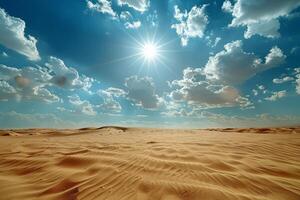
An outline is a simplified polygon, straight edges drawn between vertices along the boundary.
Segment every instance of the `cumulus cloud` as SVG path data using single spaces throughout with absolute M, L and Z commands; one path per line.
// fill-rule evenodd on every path
M 45 87 L 51 78 L 51 77 L 46 70 L 40 67 L 27 67 L 19 69 L 18 68 L 8 67 L 4 65 L 0 65 L 0 79 L 1 83 L 0 86 L 1 100 L 7 100 L 11 98 L 15 98 L 17 100 L 21 99 L 28 100 L 39 100 L 51 103 L 59 101 L 59 97 L 52 93 Z
M 227 12 L 231 13 L 233 10 L 233 6 L 229 0 L 225 0 L 222 5 L 222 11 L 223 9 L 226 13 Z
M 101 13 L 110 15 L 115 18 L 117 15 L 112 8 L 111 3 L 111 1 L 107 0 L 99 0 L 95 3 L 94 3 L 91 1 L 87 1 L 87 7 L 88 9 L 96 11 Z
M 118 101 L 117 102 L 117 98 L 124 97 L 126 96 L 126 92 L 123 90 L 119 88 L 110 87 L 105 90 L 99 90 L 97 93 L 99 96 L 103 98 L 103 103 L 98 106 L 102 111 L 107 112 L 117 112 L 117 113 L 122 111 L 122 107 Z
M 273 47 L 265 58 L 265 62 L 264 62 L 254 54 L 245 52 L 242 48 L 242 41 L 234 41 L 229 43 L 224 46 L 225 50 L 222 51 L 213 56 L 210 57 L 207 63 L 204 68 L 204 72 L 207 78 L 211 80 L 216 81 L 227 84 L 240 84 L 249 79 L 258 73 L 280 65 L 284 61 L 286 57 L 278 47 Z
M 285 76 L 287 77 L 279 78 L 275 78 L 273 79 L 273 83 L 278 84 L 284 83 L 287 82 L 294 80 L 294 78 L 293 77 Z
M 280 36 L 279 32 L 280 24 L 278 20 L 271 20 L 269 21 L 263 21 L 247 25 L 247 30 L 244 34 L 244 37 L 247 38 L 247 39 L 252 37 L 252 36 L 257 34 L 258 35 L 264 36 L 270 38 L 275 38 Z
M 17 76 L 20 72 L 20 69 L 15 68 L 6 66 L 1 64 L 0 65 L 0 79 L 6 81 L 12 78 Z
M 162 99 L 156 94 L 155 89 L 154 83 L 151 77 L 142 77 L 132 76 L 127 78 L 126 77 L 125 84 L 127 91 L 127 98 L 133 101 L 138 105 L 146 109 L 155 109 L 162 105 Z
M 85 76 L 80 76 L 77 70 L 71 67 L 67 67 L 63 61 L 61 59 L 54 57 L 50 56 L 49 61 L 44 65 L 49 68 L 50 72 L 49 72 L 52 76 L 51 80 L 50 80 L 53 84 L 63 88 L 72 89 L 83 89 L 87 91 L 89 90 L 92 85 L 93 79 Z
M 174 24 L 170 27 L 174 29 L 175 29 L 177 34 L 181 39 L 182 46 L 186 46 L 188 44 L 189 38 L 197 38 L 195 37 L 201 38 L 205 35 L 204 34 L 206 27 L 209 22 L 208 17 L 205 12 L 205 9 L 207 5 L 203 5 L 202 7 L 194 6 L 188 13 L 187 11 L 181 12 L 177 5 L 173 8 L 175 9 L 174 18 L 180 23 Z
M 56 102 L 60 100 L 60 98 L 52 92 L 50 88 L 54 86 L 72 90 L 78 89 L 82 89 L 88 92 L 94 80 L 91 78 L 84 76 L 80 76 L 78 72 L 74 69 L 66 66 L 63 61 L 55 57 L 51 57 L 46 65 L 48 67 L 42 67 L 38 66 L 34 67 L 28 67 L 18 68 L 5 66 L 0 64 L 0 79 L 1 83 L 0 86 L 1 100 L 7 100 L 13 98 L 17 100 L 39 100 L 51 103 Z
M 70 104 L 71 104 L 75 107 L 76 111 L 76 113 L 79 113 L 93 116 L 97 114 L 94 110 L 93 107 L 93 106 L 89 101 L 85 100 L 81 100 L 79 96 L 76 94 L 68 97 L 69 99 Z
M 233 19 L 230 26 L 234 27 L 241 26 L 247 26 L 247 30 L 244 34 L 245 38 L 249 38 L 256 34 L 266 37 L 273 38 L 281 36 L 280 35 L 279 31 L 280 27 L 279 17 L 287 17 L 295 9 L 300 5 L 300 0 L 274 0 L 271 2 L 267 0 L 254 0 L 250 1 L 246 0 L 237 0 L 233 6 L 231 4 L 228 0 L 224 2 L 222 7 L 224 11 L 232 13 Z
M 118 4 L 122 6 L 122 5 L 126 5 L 140 12 L 143 12 L 147 10 L 150 5 L 150 1 L 148 0 L 118 0 Z
M 117 88 L 109 87 L 111 88 L 109 88 L 105 90 L 100 90 L 96 93 L 103 98 L 103 103 L 98 106 L 102 111 L 107 112 L 121 112 L 122 108 L 120 104 L 116 99 L 117 98 L 121 97 L 125 97 L 126 94 L 124 90 Z
M 171 82 L 171 86 L 175 88 L 170 94 L 171 99 L 175 101 L 182 102 L 186 102 L 191 105 L 195 105 L 203 108 L 224 107 L 235 106 L 239 105 L 242 107 L 248 107 L 252 105 L 247 98 L 241 97 L 238 90 L 232 86 L 219 84 L 219 85 L 212 84 L 207 80 L 203 69 L 199 68 L 191 69 L 193 68 L 186 68 L 183 72 L 183 78 L 180 80 L 175 80 Z
M 287 92 L 285 90 L 281 90 L 283 91 L 273 92 L 271 96 L 265 98 L 265 100 L 271 101 L 275 101 L 282 98 L 286 96 Z
M 188 87 L 184 87 L 172 93 L 171 94 L 174 99 L 185 100 L 193 104 L 202 104 L 206 106 L 215 105 L 231 105 L 235 103 L 236 103 L 236 98 L 237 100 L 239 94 L 237 90 L 234 88 L 229 86 L 225 86 L 218 90 L 212 90 L 209 88 L 209 84 L 206 82 L 198 82 Z
M 25 23 L 22 19 L 11 16 L 6 13 L 5 10 L 0 8 L 0 44 L 21 54 L 26 56 L 29 59 L 34 61 L 40 59 L 39 53 L 36 46 L 37 41 L 34 37 L 29 35 L 25 37 Z
M 15 97 L 17 93 L 16 89 L 7 83 L 6 81 L 0 80 L 0 101 L 3 100 L 1 101 L 6 101 L 11 98 Z
M 248 53 L 243 50 L 241 41 L 234 41 L 223 46 L 226 49 L 210 57 L 204 68 L 186 68 L 183 72 L 183 78 L 169 83 L 170 87 L 173 89 L 168 96 L 173 102 L 182 103 L 186 103 L 193 109 L 201 109 L 221 107 L 229 107 L 238 106 L 242 109 L 253 109 L 254 105 L 249 98 L 241 95 L 235 85 L 240 84 L 254 76 L 256 74 L 269 69 L 280 65 L 286 57 L 278 47 L 271 48 L 269 52 L 262 60 L 253 53 Z M 182 113 L 181 107 L 171 108 L 168 110 L 177 113 Z M 258 95 L 259 90 L 266 90 L 261 85 L 258 90 L 253 90 L 254 95 Z M 280 92 L 278 96 L 282 95 Z

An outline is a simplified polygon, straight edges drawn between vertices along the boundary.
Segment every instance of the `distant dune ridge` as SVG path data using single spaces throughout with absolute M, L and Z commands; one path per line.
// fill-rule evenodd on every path
M 0 200 L 37 199 L 70 200 L 81 199 L 87 200 L 98 199 L 119 200 L 123 199 L 156 200 L 300 200 L 300 127 L 283 128 L 213 129 L 194 130 L 133 128 L 107 126 L 98 128 L 66 129 L 22 129 L 0 130 Z

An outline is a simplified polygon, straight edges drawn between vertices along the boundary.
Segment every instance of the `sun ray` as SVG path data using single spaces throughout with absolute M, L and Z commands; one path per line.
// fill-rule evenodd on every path
M 135 57 L 139 57 L 140 55 L 140 53 L 137 53 L 135 54 L 123 57 L 109 61 L 110 62 L 101 63 L 102 65 L 113 64 L 111 63 L 121 62 L 122 61 L 131 59 Z

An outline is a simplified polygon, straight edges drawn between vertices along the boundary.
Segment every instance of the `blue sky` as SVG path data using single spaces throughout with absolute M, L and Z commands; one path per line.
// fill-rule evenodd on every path
M 299 63 L 300 49 L 300 2 L 296 0 L 281 1 L 253 0 L 182 1 L 178 0 L 120 0 L 60 1 L 54 0 L 44 1 L 36 0 L 24 1 L 0 0 L 0 128 L 40 127 L 54 127 L 61 128 L 91 126 L 100 126 L 109 124 L 131 126 L 195 128 L 218 127 L 273 126 L 300 125 L 300 67 Z

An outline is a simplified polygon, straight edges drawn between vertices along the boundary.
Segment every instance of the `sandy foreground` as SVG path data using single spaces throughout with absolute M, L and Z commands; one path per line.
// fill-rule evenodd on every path
M 21 199 L 59 199 L 63 200 L 84 199 L 108 199 L 119 200 L 124 199 L 183 200 L 300 200 L 300 128 L 262 129 L 221 129 L 199 130 L 173 130 L 130 128 L 108 127 L 104 128 L 87 128 L 76 130 L 31 129 L 17 130 L 0 130 L 0 200 Z

